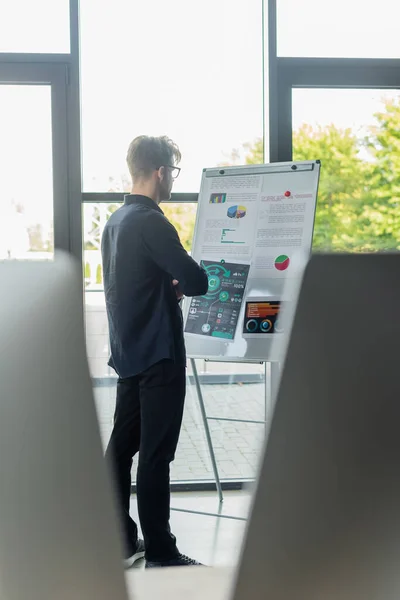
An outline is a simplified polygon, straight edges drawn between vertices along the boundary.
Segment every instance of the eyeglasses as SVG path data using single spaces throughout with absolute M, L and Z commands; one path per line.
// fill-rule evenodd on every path
M 177 179 L 180 173 L 181 169 L 182 168 L 174 166 L 168 165 L 165 166 L 170 169 L 171 169 L 171 175 L 173 180 Z

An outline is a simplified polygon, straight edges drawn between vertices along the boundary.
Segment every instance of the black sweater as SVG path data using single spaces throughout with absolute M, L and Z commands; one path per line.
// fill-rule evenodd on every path
M 208 281 L 206 273 L 188 254 L 181 244 L 177 231 L 164 215 L 161 209 L 149 198 L 139 195 L 127 195 L 123 206 L 112 215 L 105 226 L 102 241 L 102 251 L 104 286 L 109 326 L 111 356 L 109 364 L 121 378 L 135 376 L 161 360 L 170 359 L 177 363 L 184 363 L 186 359 L 184 343 L 182 315 L 176 296 L 176 291 L 172 283 L 173 278 L 179 280 L 179 289 L 187 296 L 204 295 L 208 289 Z

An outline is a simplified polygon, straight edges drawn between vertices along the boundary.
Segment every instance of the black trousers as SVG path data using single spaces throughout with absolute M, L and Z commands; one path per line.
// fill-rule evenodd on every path
M 137 497 L 139 517 L 146 548 L 146 559 L 152 561 L 161 561 L 170 559 L 178 554 L 175 537 L 171 533 L 169 522 L 170 514 L 170 491 L 169 468 L 175 454 L 181 427 L 186 387 L 186 369 L 184 364 L 176 364 L 170 360 L 163 360 L 139 375 L 126 379 L 118 379 L 114 426 L 106 454 L 112 465 L 118 497 L 126 556 L 132 555 L 136 547 L 138 535 L 137 525 L 129 516 L 132 458 L 139 451 L 139 458 L 137 476 Z

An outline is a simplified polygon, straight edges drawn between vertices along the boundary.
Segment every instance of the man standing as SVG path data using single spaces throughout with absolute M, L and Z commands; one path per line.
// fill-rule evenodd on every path
M 174 457 L 181 426 L 185 396 L 186 366 L 182 315 L 179 303 L 183 295 L 193 296 L 206 294 L 208 287 L 208 280 L 205 272 L 188 254 L 182 246 L 177 232 L 159 207 L 159 203 L 170 198 L 173 182 L 181 170 L 176 166 L 181 157 L 178 147 L 168 138 L 140 136 L 132 141 L 128 149 L 127 160 L 133 183 L 132 193 L 126 196 L 124 205 L 111 216 L 106 225 L 102 240 L 103 271 L 111 350 L 110 366 L 118 373 L 117 396 L 113 431 L 106 454 L 113 466 L 121 513 L 125 547 L 125 564 L 128 568 L 139 558 L 146 556 L 146 567 L 196 565 L 195 561 L 179 553 L 169 525 L 170 507 L 169 466 Z M 129 515 L 132 458 L 139 451 L 137 477 L 137 496 L 139 516 L 145 543 L 138 539 L 138 528 Z

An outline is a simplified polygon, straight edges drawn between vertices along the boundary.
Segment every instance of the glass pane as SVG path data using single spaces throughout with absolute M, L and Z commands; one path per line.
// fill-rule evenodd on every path
M 366 252 L 400 250 L 400 96 L 398 91 L 358 89 L 293 89 L 293 155 L 295 160 L 321 159 L 322 163 L 314 241 L 314 251 L 345 251 Z
M 102 3 L 102 10 L 91 0 L 81 0 L 82 100 L 83 156 L 84 191 L 117 191 L 130 188 L 129 177 L 125 162 L 126 152 L 131 139 L 140 134 L 168 135 L 179 145 L 182 152 L 181 173 L 174 185 L 174 192 L 199 191 L 202 168 L 234 161 L 243 162 L 246 151 L 243 145 L 262 137 L 262 4 L 260 0 L 206 0 L 198 4 L 181 0 L 147 0 L 117 0 L 111 3 Z M 106 143 L 99 144 L 99 134 Z
M 400 40 L 398 34 L 398 25 L 400 18 L 400 3 L 396 0 L 380 0 L 379 4 L 362 0 L 324 0 L 323 5 L 320 0 L 278 0 L 277 4 L 278 56 L 305 57 L 370 58 L 400 58 Z
M 189 203 L 170 203 L 161 205 L 163 212 L 176 228 L 179 234 L 180 240 L 187 251 L 190 252 L 192 244 L 197 208 L 197 204 Z
M 107 366 L 109 354 L 108 328 L 103 286 L 101 255 L 101 239 L 104 227 L 109 217 L 121 204 L 116 203 L 112 204 L 97 204 L 85 203 L 83 209 L 84 247 L 85 300 L 86 312 L 86 337 L 90 369 L 93 377 L 101 380 L 106 377 L 112 377 L 116 374 Z M 183 244 L 189 252 L 193 235 L 197 204 L 180 204 L 166 203 L 162 205 L 162 209 L 177 229 Z
M 52 259 L 54 250 L 53 219 L 52 131 L 51 126 L 51 86 L 15 85 L 5 85 L 0 83 L 0 209 L 1 213 L 0 226 L 0 260 L 11 259 Z
M 69 0 L 0 0 L 0 52 L 15 53 L 70 53 L 69 10 Z
M 85 263 L 86 335 L 87 349 L 103 441 L 106 445 L 112 429 L 116 390 L 116 373 L 107 366 L 109 355 L 108 327 L 102 279 L 100 243 L 104 226 L 111 213 L 118 208 L 119 204 L 87 204 L 83 208 Z M 263 420 L 265 408 L 263 376 L 264 370 L 263 365 L 197 362 L 197 368 L 202 382 L 204 398 L 209 414 L 220 419 L 230 418 L 250 420 Z M 218 420 L 209 422 L 220 470 L 221 479 L 246 480 L 254 477 L 265 426 L 259 424 L 239 423 L 230 423 Z M 183 425 L 175 462 L 171 468 L 171 480 L 176 481 L 213 480 L 213 474 L 191 368 L 189 363 L 187 397 Z M 183 244 L 190 251 L 197 204 L 170 204 L 162 204 L 163 210 L 177 228 Z
M 107 204 L 103 203 L 99 204 L 86 203 L 83 208 L 84 246 L 85 276 L 85 286 L 87 292 L 98 291 L 103 292 L 103 284 L 101 264 L 101 239 L 104 227 L 110 215 L 119 208 L 120 203 Z M 180 239 L 186 250 L 190 252 L 194 229 L 195 220 L 196 216 L 197 204 L 191 203 L 165 203 L 160 206 L 167 217 L 177 229 Z
M 209 416 L 249 420 L 264 420 L 264 385 L 261 381 L 257 383 L 244 383 L 240 385 L 231 383 L 233 366 L 226 364 L 208 364 L 203 361 L 197 361 L 197 367 L 202 383 L 202 389 Z M 209 424 L 221 481 L 247 481 L 255 478 L 261 450 L 265 434 L 265 426 L 260 424 L 211 420 Z M 214 481 L 212 466 L 194 383 L 189 365 L 188 372 L 187 391 L 183 423 L 175 460 L 171 466 L 171 482 Z M 116 393 L 116 377 L 101 380 L 96 378 L 94 390 L 103 444 L 107 445 L 112 430 Z M 245 380 L 250 380 L 249 375 L 261 375 L 262 365 L 234 365 L 235 372 Z M 134 461 L 132 473 L 134 482 L 137 463 L 137 457 Z M 214 366 L 215 372 L 207 370 Z

